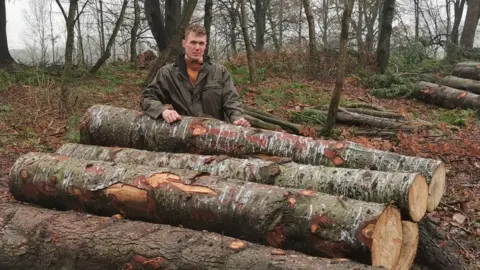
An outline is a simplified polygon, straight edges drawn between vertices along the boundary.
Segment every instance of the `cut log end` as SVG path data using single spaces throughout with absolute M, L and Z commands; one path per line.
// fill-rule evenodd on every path
M 412 220 L 416 222 L 420 220 L 425 215 L 427 208 L 428 197 L 428 193 L 429 188 L 424 177 L 422 175 L 418 174 L 415 178 L 409 190 L 408 195 L 408 201 L 409 213 Z
M 435 210 L 444 194 L 446 186 L 446 173 L 445 164 L 441 163 L 436 169 L 433 174 L 431 180 L 429 184 L 429 193 L 427 207 L 427 212 L 431 212 Z
M 397 265 L 400 255 L 402 244 L 402 225 L 400 211 L 395 207 L 390 205 L 386 207 L 382 213 L 378 218 L 373 235 L 372 248 L 371 247 L 372 259 L 372 266 L 382 266 L 391 269 Z
M 418 224 L 412 222 L 404 221 L 402 223 L 403 236 L 402 243 L 402 247 L 399 260 L 397 266 L 393 269 L 398 270 L 406 270 L 410 269 L 413 264 L 416 254 L 418 246 L 419 240 L 419 231 Z

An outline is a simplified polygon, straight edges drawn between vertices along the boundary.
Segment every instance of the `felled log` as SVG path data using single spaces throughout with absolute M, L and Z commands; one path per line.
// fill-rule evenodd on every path
M 82 143 L 95 145 L 124 147 L 156 151 L 213 154 L 225 154 L 236 156 L 261 153 L 267 155 L 289 157 L 297 163 L 375 170 L 394 172 L 407 172 L 422 173 L 426 178 L 429 188 L 429 194 L 427 211 L 433 211 L 438 205 L 445 189 L 445 166 L 443 162 L 437 160 L 400 155 L 395 153 L 363 148 L 356 143 L 321 140 L 279 132 L 234 126 L 218 120 L 204 118 L 184 117 L 182 121 L 171 124 L 161 121 L 154 120 L 139 112 L 122 108 L 102 105 L 93 105 L 85 114 L 80 125 L 80 135 Z
M 292 249 L 314 255 L 333 257 L 349 257 L 367 261 L 371 259 L 373 266 L 383 266 L 390 268 L 397 264 L 400 253 L 402 238 L 402 228 L 399 210 L 392 206 L 347 199 L 306 190 L 289 189 L 243 181 L 223 180 L 210 176 L 189 171 L 74 159 L 65 156 L 41 153 L 29 153 L 18 158 L 12 168 L 9 185 L 11 193 L 18 200 L 34 203 L 53 208 L 81 210 L 100 215 L 110 215 L 121 214 L 130 219 L 141 219 L 164 224 L 181 225 L 187 228 L 212 231 L 258 243 L 267 244 L 275 248 Z
M 419 89 L 418 94 L 416 98 L 427 103 L 450 109 L 458 108 L 469 109 L 480 109 L 480 95 L 475 94 L 468 92 L 445 86 L 432 83 L 425 82 L 421 81 L 417 85 Z
M 0 268 L 12 270 L 35 269 L 70 269 L 111 270 L 126 269 L 130 270 L 161 269 L 318 269 L 375 269 L 346 259 L 330 259 L 315 257 L 310 257 L 300 253 L 263 246 L 213 233 L 197 231 L 164 225 L 136 221 L 118 220 L 114 218 L 94 216 L 71 211 L 63 212 L 14 203 L 1 203 L 0 208 Z
M 297 134 L 301 134 L 302 128 L 304 128 L 300 125 L 281 120 L 274 117 L 268 117 L 264 115 L 255 112 L 249 111 L 246 110 L 245 113 L 250 116 L 261 120 L 270 123 L 277 125 L 285 129 L 291 130 L 293 133 Z
M 410 270 L 413 263 L 417 252 L 419 240 L 419 234 L 418 225 L 419 224 L 407 221 L 402 221 L 402 230 L 403 234 L 402 243 L 402 247 L 400 257 L 398 264 L 393 268 L 396 270 Z
M 417 173 L 397 173 L 306 165 L 291 162 L 283 164 L 257 159 L 240 159 L 223 156 L 214 156 L 145 151 L 128 148 L 112 148 L 78 144 L 65 144 L 55 153 L 79 159 L 108 161 L 118 163 L 127 163 L 157 167 L 166 167 L 176 169 L 186 169 L 208 173 L 225 178 L 231 178 L 298 189 L 307 188 L 317 191 L 335 195 L 340 195 L 359 200 L 370 202 L 387 203 L 394 201 L 397 206 L 410 216 L 413 221 L 419 221 L 425 214 L 427 206 L 428 188 L 424 177 Z
M 469 91 L 476 94 L 480 94 L 480 81 L 469 79 L 462 78 L 454 76 L 446 76 L 441 81 L 443 85 L 461 90 L 468 91 Z
M 466 78 L 476 80 L 480 80 L 480 63 L 476 62 L 463 62 L 456 64 L 452 71 L 452 75 L 463 78 Z
M 277 125 L 266 122 L 254 117 L 249 115 L 245 115 L 245 119 L 250 123 L 252 127 L 259 128 L 267 130 L 272 130 L 279 131 L 282 129 Z
M 348 123 L 363 126 L 369 126 L 381 128 L 391 128 L 405 130 L 412 130 L 418 127 L 414 126 L 412 122 L 405 121 L 397 119 L 385 118 L 368 115 L 360 114 L 355 112 L 343 111 L 337 111 L 337 122 Z M 328 111 L 323 111 L 312 109 L 304 109 L 321 115 L 327 115 Z
M 353 113 L 357 113 L 359 114 L 372 116 L 384 118 L 399 119 L 404 119 L 404 116 L 401 115 L 393 112 L 363 108 L 353 108 L 339 107 L 339 110 Z M 314 109 L 324 111 L 328 111 L 328 106 L 324 105 L 318 105 L 313 107 Z
M 460 262 L 459 256 L 448 251 L 442 244 L 446 242 L 445 232 L 442 233 L 440 229 L 426 216 L 419 223 L 419 244 L 415 261 L 415 263 L 430 268 L 428 269 L 443 270 L 464 270 L 467 268 Z

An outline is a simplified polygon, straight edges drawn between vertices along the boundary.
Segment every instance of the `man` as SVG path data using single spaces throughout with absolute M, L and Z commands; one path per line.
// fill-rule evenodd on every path
M 192 24 L 187 29 L 182 44 L 185 50 L 185 55 L 180 56 L 175 63 L 166 65 L 160 68 L 155 78 L 142 93 L 141 107 L 144 112 L 152 118 L 157 119 L 161 116 L 166 122 L 171 123 L 182 119 L 181 115 L 214 118 L 232 123 L 240 126 L 249 127 L 250 123 L 245 120 L 239 97 L 229 73 L 223 65 L 211 63 L 205 54 L 207 34 L 203 27 L 197 24 Z

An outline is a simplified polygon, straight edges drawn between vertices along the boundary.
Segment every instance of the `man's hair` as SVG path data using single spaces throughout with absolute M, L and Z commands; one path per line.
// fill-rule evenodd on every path
M 186 39 L 190 33 L 192 33 L 197 36 L 203 36 L 207 35 L 206 29 L 202 26 L 199 24 L 198 24 L 195 23 L 188 26 L 185 32 L 184 39 Z

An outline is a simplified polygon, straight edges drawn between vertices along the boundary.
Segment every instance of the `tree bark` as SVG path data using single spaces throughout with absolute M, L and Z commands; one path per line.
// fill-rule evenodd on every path
M 116 22 L 112 33 L 110 37 L 106 48 L 104 53 L 101 56 L 95 64 L 90 70 L 89 73 L 92 74 L 96 73 L 111 55 L 111 51 L 113 44 L 114 46 L 115 40 L 117 35 L 124 18 L 125 13 L 128 3 L 129 0 L 123 0 L 123 1 L 119 17 Z
M 428 211 L 433 211 L 439 203 L 445 189 L 445 164 L 438 160 L 399 155 L 395 153 L 363 148 L 357 144 L 347 141 L 341 142 L 322 140 L 299 136 L 286 133 L 234 126 L 215 119 L 186 117 L 181 121 L 171 124 L 161 121 L 157 121 L 132 110 L 101 105 L 94 105 L 85 114 L 80 125 L 80 143 L 104 146 L 117 146 L 156 151 L 211 154 L 225 154 L 236 156 L 261 153 L 267 155 L 288 157 L 298 163 L 321 165 L 395 172 L 418 172 L 425 175 L 429 188 Z
M 469 91 L 476 94 L 480 94 L 480 81 L 469 79 L 462 78 L 454 76 L 447 76 L 442 79 L 442 84 L 450 87 L 462 90 Z
M 469 109 L 480 109 L 480 95 L 475 94 L 446 86 L 444 86 L 437 84 L 425 82 L 419 82 L 417 85 L 419 89 L 418 94 L 416 98 L 427 103 L 450 109 L 458 108 Z
M 460 41 L 460 46 L 466 49 L 472 49 L 475 37 L 476 30 L 478 25 L 478 23 L 480 16 L 480 0 L 467 0 L 467 11 L 463 29 Z
M 160 1 L 156 0 L 145 0 L 144 4 L 144 8 L 146 17 L 149 27 L 156 42 L 159 50 L 161 52 L 167 49 L 167 35 L 165 27 L 165 22 L 162 10 L 161 11 Z
M 63 14 L 66 22 L 67 38 L 66 37 L 65 53 L 64 68 L 62 76 L 62 80 L 63 80 L 60 92 L 60 107 L 64 109 L 70 114 L 71 108 L 69 102 L 70 90 L 69 83 L 71 79 L 71 75 L 73 63 L 74 39 L 74 34 L 75 18 L 77 13 L 78 5 L 78 0 L 69 0 L 69 6 L 68 17 L 64 12 Z M 59 0 L 56 0 L 59 7 L 63 10 L 62 5 Z
M 170 42 L 175 34 L 179 27 L 180 22 L 179 18 L 181 18 L 177 12 L 179 11 L 178 6 L 181 5 L 181 2 L 177 0 L 165 0 L 165 26 L 167 37 L 167 41 Z
M 158 152 L 151 152 L 128 148 L 109 148 L 78 144 L 65 144 L 55 153 L 78 159 L 107 161 L 111 162 L 143 165 L 153 167 L 166 167 L 174 169 L 187 169 L 199 172 L 203 172 L 224 178 L 230 178 L 284 187 L 301 189 L 307 187 L 319 192 L 336 195 L 341 195 L 351 198 L 368 202 L 387 203 L 394 201 L 396 205 L 414 221 L 419 221 L 425 214 L 427 206 L 428 188 L 424 177 L 416 173 L 393 173 L 387 172 L 305 165 L 289 162 L 284 164 L 258 159 L 240 159 L 223 156 L 212 156 Z
M 205 14 L 204 15 L 204 26 L 206 30 L 207 34 L 207 47 L 205 53 L 208 54 L 208 50 L 211 38 L 210 40 L 210 38 L 211 28 L 213 16 L 213 0 L 207 0 L 205 1 L 204 10 Z
M 6 7 L 5 0 L 0 0 L 0 68 L 7 67 L 14 63 L 15 62 L 11 55 L 10 54 L 8 44 L 7 34 L 6 27 L 7 22 L 6 17 Z
M 350 21 L 352 10 L 353 10 L 354 0 L 346 0 L 345 2 L 343 15 L 342 18 L 342 23 L 340 43 L 340 54 L 337 69 L 337 73 L 335 85 L 335 89 L 333 91 L 328 112 L 327 119 L 324 127 L 322 131 L 325 134 L 330 134 L 335 124 L 337 118 L 338 106 L 340 101 L 341 93 L 343 87 L 345 68 L 347 56 L 348 55 L 347 48 Z
M 105 38 L 105 31 L 104 33 L 105 27 L 104 23 L 103 10 L 103 0 L 99 0 L 99 11 L 98 11 L 100 19 L 100 24 L 99 28 L 100 36 L 100 48 L 101 54 L 104 54 L 105 52 L 106 47 Z
M 305 11 L 305 14 L 307 19 L 309 30 L 309 55 L 310 63 L 309 65 L 312 78 L 316 76 L 317 75 L 317 71 L 318 65 L 314 64 L 318 61 L 317 43 L 316 39 L 315 28 L 314 18 L 310 2 L 310 0 L 302 0 Z
M 454 5 L 454 22 L 452 27 L 451 38 L 451 43 L 458 45 L 459 33 L 459 28 L 463 14 L 465 0 L 455 0 Z
M 241 7 L 241 27 L 245 44 L 248 62 L 249 75 L 251 84 L 252 83 L 254 83 L 258 81 L 255 61 L 255 57 L 253 51 L 250 41 L 247 26 L 248 17 L 246 9 L 246 0 L 240 0 L 241 2 L 240 9 Z
M 264 37 L 265 39 L 266 21 L 266 16 L 267 8 L 269 4 L 270 0 L 254 0 L 255 2 L 254 16 L 255 18 L 255 30 L 256 35 L 255 50 L 257 52 L 259 52 L 263 51 L 264 46 L 265 42 Z
M 392 206 L 341 198 L 308 190 L 287 189 L 273 186 L 235 180 L 222 181 L 218 178 L 191 171 L 75 159 L 63 156 L 43 153 L 30 153 L 19 157 L 11 169 L 10 190 L 15 199 L 58 209 L 72 209 L 100 215 L 110 215 L 121 214 L 127 218 L 148 220 L 152 222 L 177 225 L 197 230 L 207 230 L 278 248 L 293 249 L 314 255 L 333 257 L 351 257 L 358 260 L 370 258 L 372 265 L 390 268 L 397 264 L 401 249 L 402 233 L 400 212 Z
M 428 217 L 424 217 L 419 224 L 419 244 L 416 257 L 414 262 L 420 265 L 426 266 L 430 269 L 447 270 L 464 270 L 466 269 L 460 261 L 458 255 L 448 252 L 446 248 L 442 247 L 441 244 L 447 242 L 444 231 L 443 234 L 439 229 Z
M 340 110 L 349 111 L 347 112 L 355 113 L 372 116 L 384 118 L 399 119 L 404 119 L 403 115 L 388 111 L 380 111 L 371 109 L 363 108 L 353 108 L 339 107 Z M 327 110 L 328 108 L 327 106 L 321 105 L 317 105 L 312 108 L 319 110 Z
M 76 26 L 77 24 L 77 30 L 78 36 L 77 38 L 78 42 L 77 61 L 78 64 L 83 67 L 86 65 L 85 60 L 85 52 L 84 47 L 82 34 L 81 23 L 79 15 L 80 15 L 78 9 L 77 10 L 77 14 L 78 20 Z
M 129 269 L 133 270 L 152 269 L 303 269 L 375 269 L 352 261 L 310 257 L 300 253 L 271 248 L 239 240 L 214 233 L 195 231 L 183 228 L 137 221 L 117 220 L 113 218 L 98 217 L 74 212 L 62 212 L 14 203 L 2 203 L 0 207 L 0 238 L 9 240 L 0 242 L 0 268 L 13 270 L 30 269 L 73 269 L 108 270 Z
M 134 9 L 134 22 L 132 27 L 130 37 L 131 35 L 130 46 L 130 60 L 131 64 L 136 62 L 137 54 L 137 36 L 140 23 L 140 9 L 139 0 L 135 0 L 133 1 Z
M 480 63 L 476 62 L 461 62 L 457 64 L 456 64 L 453 70 L 452 71 L 452 75 L 463 78 L 475 80 L 480 80 Z
M 392 31 L 392 23 L 394 15 L 395 7 L 395 0 L 385 0 L 383 5 L 382 14 L 381 26 L 379 35 L 379 39 L 377 49 L 377 66 L 379 73 L 383 74 L 387 71 L 389 59 L 390 51 L 390 38 Z

